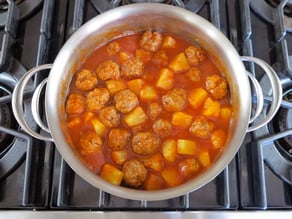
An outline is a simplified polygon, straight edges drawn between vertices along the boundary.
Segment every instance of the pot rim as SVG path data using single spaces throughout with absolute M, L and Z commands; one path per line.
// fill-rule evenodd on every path
M 53 64 L 48 80 L 45 103 L 47 122 L 53 138 L 59 151 L 65 160 L 76 173 L 92 185 L 104 191 L 120 197 L 136 200 L 159 200 L 173 198 L 187 193 L 197 189 L 208 183 L 218 175 L 229 163 L 232 160 L 239 149 L 246 133 L 251 111 L 251 97 L 249 84 L 245 69 L 239 55 L 236 50 L 227 38 L 214 26 L 208 21 L 198 15 L 184 9 L 174 6 L 156 3 L 137 3 L 112 9 L 97 16 L 90 20 L 79 28 L 65 43 L 58 54 Z M 230 139 L 228 146 L 220 156 L 217 161 L 198 177 L 187 182 L 179 186 L 172 188 L 154 191 L 145 191 L 127 188 L 113 185 L 107 182 L 87 168 L 78 158 L 68 143 L 66 138 L 63 133 L 62 123 L 60 116 L 65 110 L 55 106 L 64 105 L 64 100 L 59 96 L 64 96 L 66 92 L 62 88 L 68 81 L 69 71 L 79 66 L 66 66 L 72 58 L 72 54 L 76 52 L 82 41 L 88 41 L 88 38 L 95 34 L 97 29 L 104 28 L 110 23 L 114 23 L 128 16 L 124 14 L 137 15 L 146 12 L 157 15 L 168 13 L 171 16 L 181 20 L 188 25 L 194 25 L 201 30 L 209 37 L 207 41 L 217 42 L 217 46 L 225 53 L 223 54 L 229 61 L 230 71 L 233 71 L 233 80 L 238 84 L 233 87 L 237 99 L 237 119 L 233 127 L 233 134 Z

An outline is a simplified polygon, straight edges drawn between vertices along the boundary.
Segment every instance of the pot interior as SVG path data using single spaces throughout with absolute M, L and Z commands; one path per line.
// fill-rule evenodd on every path
M 93 185 L 105 191 L 124 198 L 144 200 L 157 200 L 175 197 L 199 188 L 208 182 L 221 172 L 224 168 L 232 159 L 238 150 L 243 139 L 248 125 L 250 110 L 251 97 L 249 84 L 244 67 L 236 50 L 222 33 L 206 20 L 186 10 L 168 5 L 164 5 L 147 3 L 145 4 L 135 4 L 121 7 L 111 10 L 96 17 L 85 24 L 70 37 L 59 53 L 50 72 L 46 93 L 46 109 L 48 124 L 50 128 L 52 136 L 58 149 L 66 161 L 76 173 Z M 64 124 L 65 118 L 65 111 L 64 107 L 67 93 L 70 82 L 74 73 L 81 65 L 89 54 L 102 45 L 117 37 L 147 30 L 155 30 L 176 35 L 192 43 L 197 44 L 204 48 L 226 78 L 228 82 L 232 100 L 233 112 L 232 119 L 228 141 L 222 154 L 217 160 L 206 172 L 182 185 L 174 188 L 155 191 L 143 191 L 115 186 L 107 183 L 84 166 L 70 145 L 70 140 L 66 138 L 66 129 Z

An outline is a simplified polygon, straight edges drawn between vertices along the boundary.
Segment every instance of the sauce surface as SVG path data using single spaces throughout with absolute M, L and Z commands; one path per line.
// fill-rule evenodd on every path
M 229 130 L 229 125 L 232 112 L 231 99 L 227 82 L 205 51 L 197 45 L 193 45 L 176 36 L 153 31 L 144 32 L 118 38 L 99 48 L 89 56 L 75 75 L 71 83 L 66 102 L 66 110 L 67 126 L 70 137 L 81 158 L 88 167 L 109 182 L 118 185 L 147 190 L 154 190 L 177 186 L 196 176 L 207 169 L 213 163 L 223 150 Z

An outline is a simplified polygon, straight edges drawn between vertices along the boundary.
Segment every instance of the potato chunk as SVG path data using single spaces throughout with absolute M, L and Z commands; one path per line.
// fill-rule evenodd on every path
M 175 73 L 181 73 L 179 72 L 187 71 L 190 67 L 190 66 L 185 55 L 183 54 L 185 53 L 179 53 L 179 54 L 174 57 L 174 58 L 170 63 L 168 67 Z
M 193 155 L 197 153 L 197 145 L 195 141 L 193 140 L 182 139 L 178 139 L 177 142 L 177 153 L 180 154 L 189 155 Z
M 165 161 L 172 162 L 176 161 L 176 160 L 178 156 L 177 153 L 177 144 L 176 140 L 172 139 L 169 139 L 165 140 L 162 144 L 162 153 L 163 157 L 167 160 Z
M 153 86 L 152 86 L 146 85 L 148 86 L 144 86 L 140 92 L 140 96 L 141 100 L 146 100 L 144 101 L 151 100 L 156 100 L 158 98 L 157 93 L 157 92 Z
M 127 86 L 125 82 L 121 80 L 110 80 L 106 81 L 106 84 L 107 88 L 111 94 L 114 94 L 119 91 L 123 90 L 127 88 Z
M 98 119 L 97 118 L 93 118 L 91 121 L 91 123 L 93 126 L 96 133 L 100 136 L 104 136 L 107 130 L 106 126 Z
M 225 121 L 223 122 L 228 122 L 231 116 L 231 114 L 232 112 L 230 107 L 221 107 L 220 112 L 220 116 L 221 120 Z
M 208 95 L 207 91 L 206 91 L 202 88 L 194 88 L 196 89 L 192 89 L 188 95 L 188 100 L 193 109 L 197 109 L 203 104 L 206 99 Z
M 217 117 L 220 115 L 220 110 L 221 106 L 219 102 L 214 100 L 211 99 L 213 98 L 208 97 L 205 102 L 203 106 L 203 110 L 202 114 L 206 116 Z
M 156 83 L 156 86 L 162 89 L 167 90 L 171 89 L 173 87 L 174 81 L 174 73 L 170 70 L 167 68 L 162 68 L 160 71 L 160 75 Z
M 173 187 L 181 184 L 183 181 L 177 168 L 173 167 L 167 167 L 161 171 L 161 174 L 166 183 L 171 187 Z
M 172 114 L 172 118 L 171 123 L 174 125 L 179 126 L 185 128 L 189 126 L 191 124 L 192 120 L 193 117 L 190 115 L 186 113 L 182 112 L 176 112 Z
M 127 82 L 128 86 L 129 89 L 133 91 L 136 95 L 140 95 L 140 92 L 144 83 L 145 82 L 141 79 L 135 79 L 131 80 Z
M 162 48 L 175 48 L 176 44 L 176 42 L 174 38 L 170 36 L 165 36 L 162 43 Z
M 125 116 L 124 119 L 124 120 L 128 126 L 132 127 L 135 126 L 142 124 L 147 121 L 147 116 L 144 111 L 139 105 L 137 108 L 136 108 Z
M 221 129 L 218 129 L 214 131 L 211 135 L 211 141 L 213 145 L 213 147 L 217 149 L 221 148 L 225 145 L 226 139 L 226 135 L 225 131 Z
M 150 168 L 157 171 L 161 171 L 162 170 L 164 166 L 163 159 L 162 155 L 159 153 L 157 153 L 153 155 L 152 156 L 141 160 L 145 167 Z
M 113 150 L 115 151 L 111 151 L 110 154 L 112 160 L 116 163 L 120 165 L 124 163 L 127 159 L 127 150 Z
M 202 151 L 204 152 L 200 152 L 199 157 L 200 162 L 204 167 L 208 167 L 211 163 L 210 156 L 208 152 L 209 151 Z
M 100 175 L 103 179 L 115 185 L 120 185 L 122 181 L 124 174 L 123 172 L 114 166 L 106 163 L 106 164 L 103 165 Z

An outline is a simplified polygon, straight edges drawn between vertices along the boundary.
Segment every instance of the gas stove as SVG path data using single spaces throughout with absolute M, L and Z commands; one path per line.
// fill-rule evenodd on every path
M 153 216 L 161 218 L 175 217 L 190 218 L 210 218 L 216 215 L 223 218 L 238 216 L 245 217 L 277 216 L 283 218 L 292 214 L 292 58 L 292 2 L 288 0 L 259 0 L 255 1 L 243 0 L 230 1 L 226 0 L 145 0 L 16 0 L 0 1 L 0 38 L 1 42 L 0 59 L 0 218 L 21 216 L 29 218 L 40 217 L 52 218 L 61 217 L 114 217 L 123 213 L 129 218 L 136 217 L 147 218 Z M 283 89 L 283 98 L 280 109 L 273 120 L 265 126 L 247 135 L 237 155 L 218 177 L 198 190 L 173 199 L 158 201 L 134 201 L 113 196 L 90 185 L 81 178 L 70 168 L 52 143 L 35 139 L 23 132 L 14 118 L 11 105 L 11 95 L 16 84 L 23 74 L 32 67 L 46 63 L 52 63 L 65 41 L 85 22 L 99 14 L 122 5 L 139 3 L 140 2 L 153 2 L 172 5 L 185 8 L 205 18 L 211 22 L 227 36 L 241 55 L 258 57 L 270 64 L 277 73 L 281 81 Z M 24 95 L 24 105 L 25 117 L 31 128 L 39 132 L 40 128 L 33 122 L 30 102 L 33 91 L 47 75 L 37 75 L 29 82 Z M 271 92 L 269 83 L 265 75 L 253 64 L 246 66 L 248 71 L 255 75 L 259 81 L 264 93 L 264 108 L 259 119 L 265 118 L 271 102 Z M 44 114 L 42 103 L 39 111 Z

